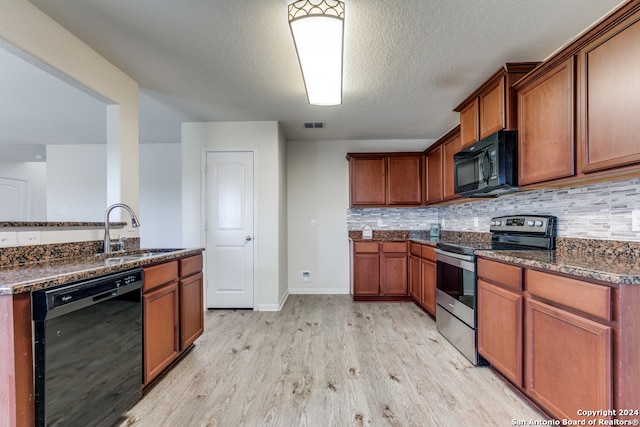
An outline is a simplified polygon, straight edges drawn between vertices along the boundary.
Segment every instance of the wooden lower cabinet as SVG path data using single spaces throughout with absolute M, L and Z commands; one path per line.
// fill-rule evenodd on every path
M 354 245 L 353 264 L 354 299 L 359 300 L 392 299 L 409 300 L 409 260 L 406 242 L 398 242 L 356 241 Z
M 521 294 L 489 283 L 478 278 L 477 289 L 478 309 L 477 313 L 478 327 L 478 351 L 491 365 L 517 386 L 523 387 L 523 298 Z
M 584 418 L 577 411 L 592 408 L 611 410 L 622 403 L 638 405 L 639 396 L 624 397 L 634 387 L 622 379 L 635 369 L 636 357 L 626 360 L 623 351 L 614 349 L 625 347 L 625 341 L 637 344 L 637 334 L 623 327 L 625 323 L 638 321 L 615 317 L 613 308 L 620 300 L 615 288 L 570 277 L 479 258 L 478 263 L 478 351 L 493 367 L 554 418 L 575 420 Z M 633 300 L 640 294 L 631 286 L 626 286 L 634 293 Z M 620 384 L 618 393 L 614 396 L 614 383 Z M 618 344 L 613 339 L 620 335 Z
M 422 276 L 421 267 L 421 257 L 411 254 L 409 260 L 409 289 L 411 297 L 416 301 L 420 302 L 422 298 L 422 293 L 421 280 Z M 410 245 L 414 245 L 418 246 L 419 251 L 419 245 L 413 244 Z
M 435 316 L 436 312 L 436 266 L 435 262 L 425 259 L 421 259 L 421 304 L 431 315 Z
M 204 332 L 203 278 L 202 269 L 202 255 L 196 255 L 144 268 L 143 303 L 143 385 L 147 386 L 186 352 L 197 338 Z
M 180 351 L 179 336 L 179 297 L 178 282 L 175 280 L 165 285 L 143 294 L 143 323 L 144 327 L 143 340 L 144 367 L 143 374 L 143 383 L 147 384 L 156 377 L 178 357 Z
M 416 303 L 417 303 L 433 316 L 435 316 L 436 303 L 435 299 L 436 279 L 436 275 L 435 252 L 433 247 L 412 242 L 410 245 L 410 251 L 411 255 L 409 263 L 409 281 L 410 293 Z
M 578 410 L 588 408 L 613 409 L 612 374 L 612 328 L 538 301 L 527 299 L 525 304 L 526 309 L 526 388 L 528 393 L 559 419 L 579 419 Z
M 383 251 L 380 258 L 381 262 L 380 267 L 381 278 L 380 283 L 380 293 L 383 295 L 396 295 L 401 296 L 408 295 L 408 272 L 406 247 L 404 252 L 385 252 L 383 243 Z
M 180 351 L 185 350 L 204 332 L 203 273 L 198 273 L 180 280 L 179 285 L 180 309 Z

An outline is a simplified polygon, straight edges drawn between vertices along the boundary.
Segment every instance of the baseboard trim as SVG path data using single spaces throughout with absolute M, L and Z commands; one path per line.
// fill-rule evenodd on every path
M 289 294 L 298 295 L 303 295 L 307 294 L 312 295 L 314 294 L 319 295 L 339 295 L 350 294 L 349 289 L 341 288 L 289 288 Z
M 281 311 L 289 295 L 290 294 L 288 290 L 287 290 L 281 299 L 280 303 L 278 304 L 259 304 L 255 306 L 254 311 L 271 311 L 276 312 Z

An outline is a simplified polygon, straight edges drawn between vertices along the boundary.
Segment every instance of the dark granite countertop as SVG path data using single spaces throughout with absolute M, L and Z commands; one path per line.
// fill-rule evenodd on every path
M 193 248 L 191 249 L 148 249 L 128 251 L 123 253 L 101 254 L 90 256 L 59 259 L 46 262 L 37 262 L 16 266 L 0 268 L 0 295 L 15 294 L 32 291 L 107 274 L 133 269 L 171 260 L 202 253 L 205 248 Z M 124 258 L 136 254 L 148 254 L 140 257 Z
M 563 273 L 582 278 L 600 281 L 613 284 L 631 285 L 640 284 L 640 264 L 637 258 L 631 257 L 598 256 L 590 253 L 550 251 L 476 251 L 477 256 L 516 264 L 528 267 L 533 267 L 554 272 Z

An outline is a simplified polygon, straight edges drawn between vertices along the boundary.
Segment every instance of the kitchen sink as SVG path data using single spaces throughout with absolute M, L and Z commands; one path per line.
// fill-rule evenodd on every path
M 104 258 L 105 266 L 110 266 L 123 264 L 127 262 L 131 262 L 156 256 L 160 256 L 183 250 L 181 249 L 155 249 L 153 250 L 142 250 L 139 252 L 134 253 L 120 252 L 113 252 L 106 254 L 103 253 L 95 254 L 95 257 L 100 258 Z

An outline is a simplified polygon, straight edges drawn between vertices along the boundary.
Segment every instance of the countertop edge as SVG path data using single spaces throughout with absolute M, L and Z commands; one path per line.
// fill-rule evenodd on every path
M 532 254 L 526 250 L 520 255 L 514 255 L 513 252 L 509 253 L 487 250 L 488 251 L 478 250 L 476 255 L 484 258 L 507 262 L 525 267 L 532 267 L 551 272 L 566 274 L 574 277 L 603 282 L 616 285 L 640 285 L 640 275 L 630 274 L 623 274 L 612 272 L 593 269 L 561 262 L 550 261 L 546 262 L 538 259 L 533 259 Z
M 4 285 L 0 285 L 0 295 L 12 295 L 24 293 L 86 279 L 142 267 L 195 255 L 202 253 L 206 249 L 202 248 L 189 248 L 185 249 L 181 249 L 125 262 L 118 264 L 89 267 L 76 270 L 72 270 L 72 265 L 74 260 L 79 264 L 90 261 L 103 261 L 109 257 L 86 257 L 74 259 L 69 259 L 70 270 L 66 273 L 47 275 L 21 282 L 17 282 Z M 122 256 L 146 251 L 135 250 L 122 254 Z M 25 268 L 37 266 L 36 264 L 23 267 Z

